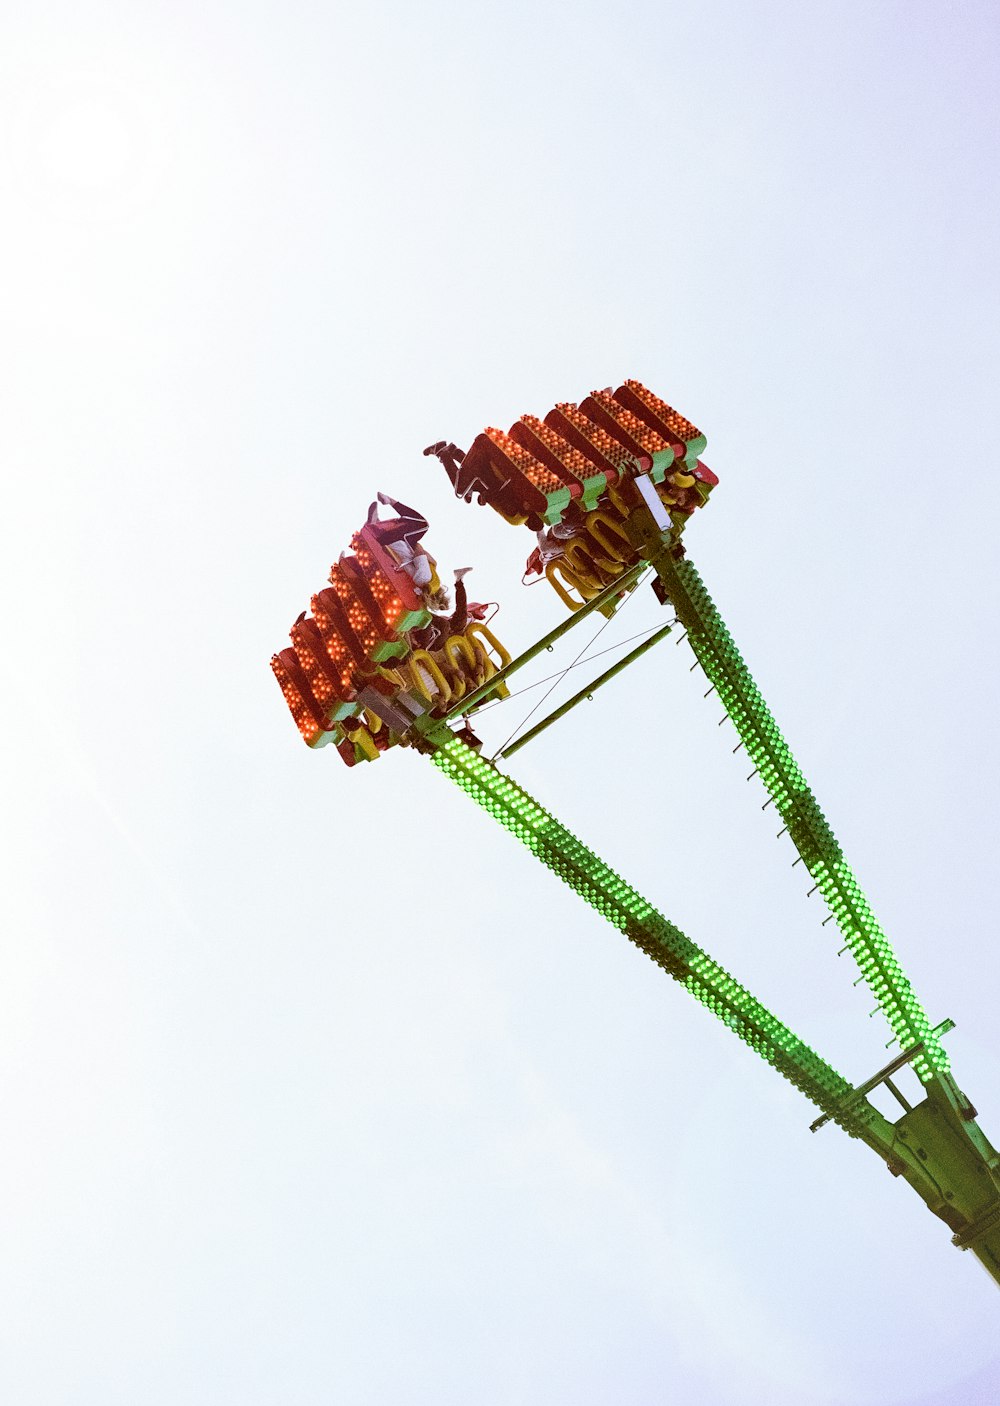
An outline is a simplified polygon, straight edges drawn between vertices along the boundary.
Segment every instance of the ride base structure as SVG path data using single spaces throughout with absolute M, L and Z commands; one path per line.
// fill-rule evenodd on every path
M 524 415 L 507 433 L 488 428 L 465 453 L 444 441 L 424 451 L 439 457 L 458 496 L 493 508 L 510 524 L 537 535 L 528 570 L 546 578 L 571 613 L 561 624 L 513 658 L 473 607 L 445 617 L 431 609 L 441 590 L 435 562 L 422 544 L 426 520 L 390 499 L 399 516 L 382 521 L 375 506 L 312 604 L 313 616 L 292 626 L 292 647 L 273 657 L 272 667 L 304 740 L 313 748 L 332 742 L 347 765 L 376 759 L 397 744 L 417 749 L 518 839 L 543 863 L 806 1096 L 818 1111 L 812 1132 L 831 1122 L 872 1149 L 951 1230 L 953 1245 L 971 1251 L 1000 1285 L 1000 1158 L 977 1124 L 977 1112 L 955 1081 L 942 1042 L 954 1022 L 932 1026 L 681 539 L 691 515 L 705 504 L 719 480 L 699 458 L 706 440 L 695 427 L 638 382 L 629 381 L 538 417 Z M 666 636 L 676 623 L 683 630 L 786 830 L 850 956 L 900 1050 L 884 1067 L 856 1086 L 840 1074 L 498 766 Z M 478 709 L 507 695 L 509 678 L 596 611 L 609 618 L 648 572 L 658 598 L 676 617 L 516 740 L 486 760 L 470 724 Z M 904 1065 L 912 1065 L 925 1097 L 912 1106 L 892 1080 Z M 903 1109 L 893 1123 L 867 1097 L 883 1084 Z

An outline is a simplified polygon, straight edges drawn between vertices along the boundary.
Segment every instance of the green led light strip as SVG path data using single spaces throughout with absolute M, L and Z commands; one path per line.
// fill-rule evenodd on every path
M 852 1085 L 777 1019 L 741 985 L 514 782 L 443 726 L 429 732 L 425 740 L 436 766 L 460 786 L 615 927 L 619 929 L 805 1095 L 850 1134 L 874 1144 L 879 1141 L 880 1115 L 864 1101 L 852 1103 L 846 1110 L 840 1106 Z
M 923 1043 L 924 1052 L 913 1064 L 924 1083 L 949 1070 L 949 1061 L 846 860 L 841 849 L 699 575 L 690 560 L 673 561 L 667 551 L 658 548 L 649 557 L 683 626 L 698 660 L 716 690 L 799 853 L 833 915 L 858 968 L 901 1046 Z

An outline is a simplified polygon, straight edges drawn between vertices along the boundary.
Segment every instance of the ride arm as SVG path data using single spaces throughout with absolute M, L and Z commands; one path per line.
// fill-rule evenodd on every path
M 420 744 L 439 768 L 530 849 L 533 854 L 689 992 L 850 1135 L 881 1142 L 882 1115 L 863 1101 L 851 1101 L 851 1084 L 787 1028 L 700 947 L 659 912 L 517 784 L 439 722 L 426 727 Z
M 903 1173 L 936 1215 L 952 1228 L 954 1245 L 972 1249 L 994 1279 L 1000 1282 L 1000 1158 L 976 1122 L 976 1111 L 952 1077 L 947 1055 L 873 913 L 831 829 L 691 560 L 675 556 L 667 543 L 649 531 L 642 553 L 655 569 L 664 592 L 686 630 L 697 660 L 714 686 L 798 852 L 835 919 L 845 943 L 902 1049 L 915 1048 L 912 1064 L 926 1090 L 926 1098 L 889 1128 L 888 1151 L 877 1148 L 893 1170 Z
M 842 850 L 691 560 L 676 560 L 662 544 L 649 552 L 649 558 L 688 637 L 696 658 L 716 690 L 792 840 L 834 918 L 861 975 L 902 1047 L 923 1045 L 914 1066 L 923 1082 L 949 1069 L 948 1058 L 844 856 Z

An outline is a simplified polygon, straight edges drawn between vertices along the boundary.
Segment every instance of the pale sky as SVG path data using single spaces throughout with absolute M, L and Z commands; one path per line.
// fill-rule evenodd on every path
M 687 543 L 934 1022 L 950 1015 L 953 1068 L 995 1143 L 1000 1136 L 996 1014 L 998 354 L 998 13 L 991 3 L 336 4 L 33 3 L 2 22 L 0 84 L 4 523 L 3 935 L 0 939 L 0 1396 L 16 1406 L 871 1406 L 975 1406 L 1000 1398 L 997 1290 L 910 1190 L 834 1127 L 811 1136 L 812 1108 L 416 754 L 398 752 L 354 770 L 301 744 L 267 664 L 380 488 L 423 509 L 442 566 L 473 565 L 472 595 L 501 602 L 496 631 L 517 652 L 563 617 L 554 594 L 518 584 L 530 538 L 486 510 L 461 504 L 423 449 L 637 376 L 702 428 L 720 485 Z M 856 1083 L 884 1064 L 887 1037 L 799 868 L 684 645 L 667 642 L 510 764 L 513 775 Z M 663 619 L 647 588 L 601 643 Z M 499 743 L 534 700 L 508 702 L 482 728 Z

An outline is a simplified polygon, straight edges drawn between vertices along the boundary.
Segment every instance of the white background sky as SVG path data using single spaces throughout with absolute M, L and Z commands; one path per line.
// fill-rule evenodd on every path
M 1000 1138 L 996 1029 L 997 13 L 990 3 L 938 4 L 96 4 L 36 3 L 6 15 L 1 53 L 4 529 L 3 930 L 0 981 L 0 1387 L 17 1406 L 619 1404 L 967 1406 L 1000 1395 L 996 1290 L 906 1187 L 834 1128 L 809 1136 L 812 1108 L 416 755 L 353 770 L 300 744 L 267 663 L 380 487 L 425 509 L 443 566 L 474 564 L 473 595 L 502 601 L 498 630 L 517 649 L 561 618 L 556 597 L 517 585 L 529 538 L 455 498 L 423 448 L 637 375 L 703 428 L 721 485 L 687 542 L 933 1018 L 958 1021 L 947 1045 L 987 1133 Z M 511 766 L 532 791 L 855 1081 L 882 1064 L 886 1036 L 804 881 L 683 645 L 666 644 Z M 662 618 L 645 590 L 616 629 L 620 637 Z

